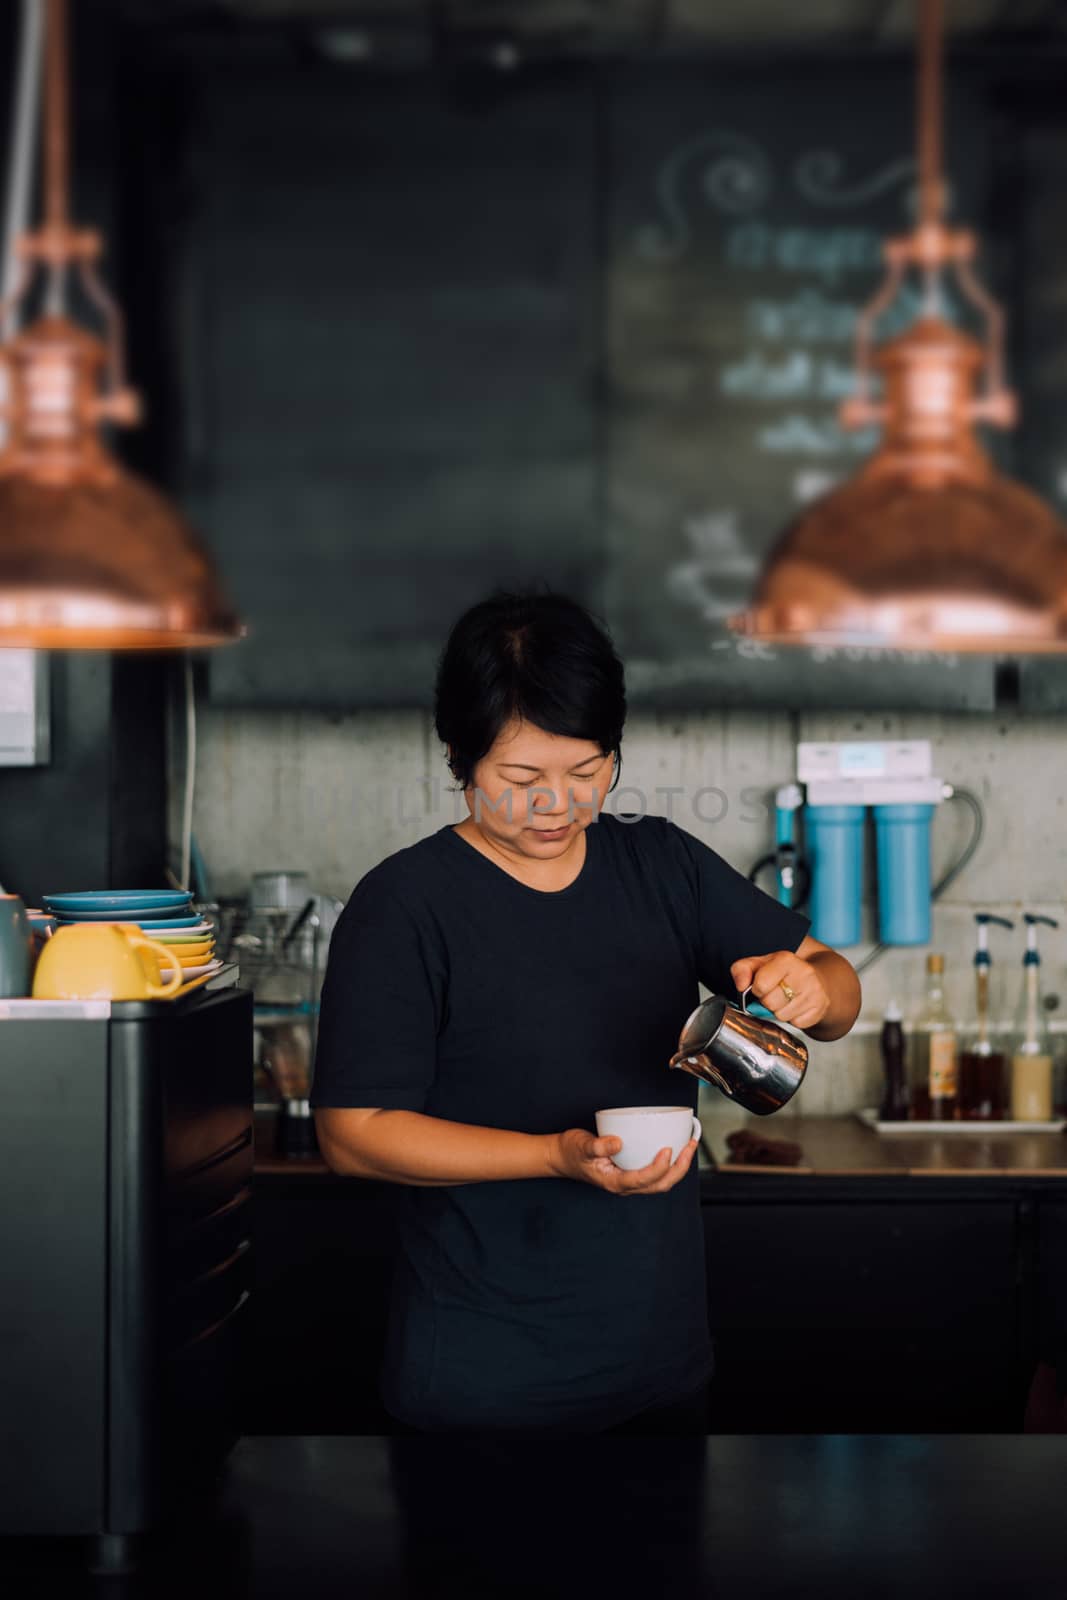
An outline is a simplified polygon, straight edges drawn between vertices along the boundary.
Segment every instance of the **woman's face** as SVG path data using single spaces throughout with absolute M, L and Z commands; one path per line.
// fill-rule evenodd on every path
M 475 767 L 473 785 L 464 791 L 472 819 L 486 837 L 503 848 L 536 859 L 553 859 L 563 854 L 600 811 L 613 775 L 613 758 L 592 741 L 553 735 L 527 722 L 517 722 L 502 731 L 490 751 Z

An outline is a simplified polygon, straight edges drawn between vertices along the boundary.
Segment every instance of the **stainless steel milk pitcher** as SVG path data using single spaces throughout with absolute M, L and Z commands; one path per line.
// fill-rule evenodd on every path
M 692 1011 L 681 1032 L 678 1051 L 671 1057 L 669 1066 L 684 1070 L 717 1088 L 740 1107 L 759 1115 L 768 1115 L 784 1107 L 799 1087 L 809 1061 L 806 1043 L 775 1021 L 755 1017 L 744 1008 L 749 989 L 742 994 L 740 1006 L 714 994 Z

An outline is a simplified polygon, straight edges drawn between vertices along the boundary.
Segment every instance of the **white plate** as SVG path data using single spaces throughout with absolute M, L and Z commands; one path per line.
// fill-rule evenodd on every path
M 1067 1119 L 1059 1118 L 1046 1121 L 907 1121 L 880 1121 L 876 1108 L 865 1108 L 855 1112 L 856 1117 L 867 1127 L 881 1134 L 899 1135 L 922 1134 L 980 1135 L 987 1138 L 1001 1134 L 1021 1132 L 1061 1132 L 1067 1124 Z
M 224 964 L 221 959 L 217 958 L 205 966 L 183 968 L 182 975 L 182 983 L 187 982 L 202 975 L 220 970 Z

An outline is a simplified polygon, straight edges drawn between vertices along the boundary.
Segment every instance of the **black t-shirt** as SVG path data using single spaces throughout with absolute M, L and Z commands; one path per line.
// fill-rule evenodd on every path
M 516 879 L 447 826 L 375 865 L 358 883 L 333 932 L 321 1004 L 312 1106 L 405 1108 L 449 1120 L 539 1134 L 579 1127 L 594 1131 L 596 1109 L 621 1105 L 696 1105 L 698 1080 L 668 1066 L 682 1026 L 699 1001 L 698 983 L 735 998 L 729 965 L 743 956 L 799 946 L 810 921 L 760 891 L 709 847 L 666 818 L 601 815 L 585 830 L 586 857 L 577 879 L 559 892 L 537 890 Z M 548 1178 L 403 1188 L 383 1384 L 385 1404 L 403 1422 L 429 1430 L 593 1431 L 691 1389 L 712 1371 L 696 1161 L 683 1181 L 665 1195 L 622 1197 L 572 1179 Z

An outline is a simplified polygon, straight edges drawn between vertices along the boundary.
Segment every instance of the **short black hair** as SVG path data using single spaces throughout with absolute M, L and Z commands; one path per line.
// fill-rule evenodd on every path
M 468 609 L 453 625 L 438 664 L 435 692 L 435 727 L 439 739 L 453 750 L 449 768 L 464 790 L 472 784 L 474 769 L 506 727 L 518 718 L 554 735 L 592 741 L 616 758 L 615 785 L 621 770 L 621 741 L 626 712 L 624 670 L 604 623 L 571 597 L 545 588 L 517 592 L 498 587 L 486 598 Z

